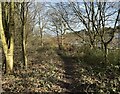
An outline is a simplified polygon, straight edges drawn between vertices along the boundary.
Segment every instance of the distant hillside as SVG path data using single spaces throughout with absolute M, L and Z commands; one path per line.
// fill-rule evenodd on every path
M 79 32 L 72 32 L 66 33 L 63 37 L 64 44 L 74 45 L 79 46 L 83 45 L 84 43 L 88 44 L 89 42 L 89 38 L 85 31 L 86 30 L 82 30 Z M 48 45 L 49 44 L 53 46 L 57 46 L 57 36 L 47 35 L 46 35 L 43 37 L 43 41 L 45 45 Z M 118 38 L 120 34 L 119 35 L 120 30 L 120 26 L 117 26 L 117 29 L 114 35 L 115 37 L 114 36 L 113 40 L 109 46 L 109 48 L 113 48 L 116 47 L 114 48 L 118 47 L 118 43 L 119 39 Z M 107 35 L 106 33 L 107 36 L 105 38 L 107 39 L 108 36 L 113 29 L 114 28 L 107 27 L 105 28 L 107 32 L 106 31 Z M 39 41 L 40 41 L 40 38 L 37 39 L 38 38 L 35 38 Z M 98 44 L 99 47 L 100 45 L 100 43 L 96 43 Z

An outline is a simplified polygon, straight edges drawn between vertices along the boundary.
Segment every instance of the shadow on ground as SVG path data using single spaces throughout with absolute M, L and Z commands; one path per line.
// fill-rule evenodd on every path
M 119 91 L 119 86 L 120 88 L 119 81 L 119 76 L 118 69 L 116 68 L 112 69 L 112 67 L 102 66 L 104 65 L 99 64 L 99 63 L 101 59 L 102 58 L 95 60 L 95 56 L 90 55 L 92 54 L 78 55 L 81 53 L 76 51 L 76 53 L 72 52 L 74 51 L 69 51 L 59 50 L 56 48 L 53 49 L 49 48 L 40 48 L 36 49 L 33 49 L 29 50 L 28 63 L 28 69 L 26 70 L 22 70 L 19 66 L 17 71 L 16 69 L 14 75 L 3 76 L 3 81 L 2 86 L 5 91 L 12 92 L 44 92 L 42 93 L 49 92 L 65 92 L 70 93 L 87 92 L 85 93 L 92 92 L 100 92 L 101 89 L 106 94 L 107 91 L 113 91 L 114 88 L 111 88 L 114 86 L 116 89 L 116 91 Z
M 65 55 L 65 53 L 58 50 L 59 51 L 56 51 L 58 55 L 59 55 L 63 62 L 64 66 L 65 73 L 64 74 L 64 81 L 57 81 L 60 83 L 58 83 L 61 87 L 66 89 L 67 92 L 73 92 L 74 93 L 79 92 L 83 92 L 87 86 L 87 84 L 84 84 L 83 86 L 83 84 L 79 82 L 79 80 L 81 76 L 81 74 L 78 74 L 77 70 L 76 66 L 77 67 L 78 62 L 76 61 L 78 61 L 78 57 L 71 56 L 69 55 Z

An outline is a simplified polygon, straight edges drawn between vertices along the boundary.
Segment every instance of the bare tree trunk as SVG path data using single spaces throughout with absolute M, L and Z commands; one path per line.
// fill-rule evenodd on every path
M 56 31 L 57 33 L 57 40 L 58 48 L 61 50 L 60 42 L 59 37 L 58 31 Z
M 40 31 L 41 37 L 40 35 L 41 39 L 41 46 L 43 46 L 43 33 L 41 29 Z
M 22 50 L 23 62 L 24 67 L 27 68 L 27 60 L 26 51 L 26 47 L 25 38 L 26 40 L 25 35 L 25 25 L 23 21 L 21 34 L 22 40 Z
M 6 37 L 9 37 L 5 35 L 5 32 L 3 28 L 2 17 L 2 7 L 0 2 L 0 25 L 1 37 L 3 48 L 4 53 L 6 62 L 4 63 L 6 64 L 5 67 L 6 65 L 5 73 L 9 73 L 7 74 L 12 73 L 13 69 L 13 58 L 14 44 L 13 34 L 14 30 L 14 12 L 13 14 L 14 10 L 14 4 L 12 1 L 10 4 L 10 32 L 9 30 L 10 34 L 9 32 L 10 36 L 9 34 L 10 38 L 7 39 L 9 39 L 9 43 L 7 45 Z
M 64 38 L 62 34 L 61 35 L 61 46 L 65 45 L 64 44 L 64 39 L 63 41 Z
M 6 61 L 6 73 L 11 73 L 13 70 L 13 42 L 11 44 L 10 50 L 9 48 L 7 51 L 7 55 L 6 58 L 7 56 Z M 12 41 L 14 40 L 11 39 L 11 41 Z
M 38 21 L 39 26 L 39 30 L 40 36 L 41 46 L 43 46 L 43 27 L 41 25 L 41 19 L 39 14 L 39 23 Z
M 21 11 L 22 13 L 21 14 L 22 18 L 21 16 L 22 25 L 21 29 L 22 29 L 21 33 L 22 41 L 22 49 L 23 63 L 24 67 L 27 68 L 27 60 L 26 47 L 26 33 L 25 26 L 26 20 L 25 16 L 26 18 L 25 13 L 25 3 L 24 1 L 21 5 Z
M 107 59 L 108 51 L 108 47 L 107 49 L 108 44 L 105 43 L 104 46 L 104 62 L 107 63 L 108 63 Z
M 25 67 L 26 69 L 27 67 L 27 62 L 26 49 L 25 36 L 25 26 L 23 24 L 22 29 L 21 35 L 22 37 L 22 50 L 23 60 L 23 64 Z

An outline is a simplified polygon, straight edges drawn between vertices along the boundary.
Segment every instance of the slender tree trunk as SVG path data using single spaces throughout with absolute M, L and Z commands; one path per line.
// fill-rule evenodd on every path
M 61 35 L 61 46 L 65 45 L 64 44 L 64 39 L 63 41 L 64 38 L 62 34 Z
M 41 23 L 40 14 L 39 16 L 39 24 L 38 22 L 39 26 L 39 32 L 40 36 L 41 46 L 43 46 L 43 28 L 41 27 Z
M 40 32 L 41 37 L 40 35 L 41 39 L 41 46 L 43 46 L 43 33 L 41 29 Z
M 107 49 L 108 44 L 104 43 L 104 59 L 105 63 L 108 63 L 107 59 L 108 51 L 108 47 Z
M 26 47 L 26 39 L 25 41 L 26 37 L 26 33 L 25 26 L 26 20 L 25 16 L 26 18 L 25 13 L 25 3 L 24 1 L 21 5 L 21 9 L 22 15 L 21 13 L 22 19 L 22 25 L 21 29 L 22 29 L 21 33 L 22 41 L 22 49 L 23 63 L 24 67 L 27 68 L 27 60 Z
M 60 41 L 58 31 L 56 31 L 57 33 L 57 42 L 59 50 L 61 50 Z
M 22 38 L 22 50 L 23 60 L 23 64 L 25 67 L 26 69 L 27 67 L 27 60 L 26 49 L 25 36 L 25 25 L 22 25 L 22 30 L 21 34 Z

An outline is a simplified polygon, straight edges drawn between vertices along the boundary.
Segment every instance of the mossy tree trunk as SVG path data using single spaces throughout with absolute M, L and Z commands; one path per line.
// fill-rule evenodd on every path
M 3 8 L 5 12 L 2 12 L 2 3 L 0 3 L 0 25 L 1 37 L 3 48 L 4 53 L 5 57 L 5 61 L 6 59 L 5 64 L 6 64 L 5 67 L 6 65 L 5 73 L 12 73 L 13 69 L 13 57 L 14 53 L 13 55 L 14 47 L 14 34 L 13 36 L 14 30 L 14 2 L 13 1 L 8 4 L 10 4 L 9 7 L 10 10 L 6 9 L 8 8 Z M 2 22 L 6 21 L 8 22 L 4 22 L 8 25 L 6 25 Z M 2 19 L 5 15 L 5 19 L 6 20 Z M 4 25 L 4 29 L 3 27 Z M 6 26 L 8 27 L 5 27 Z

